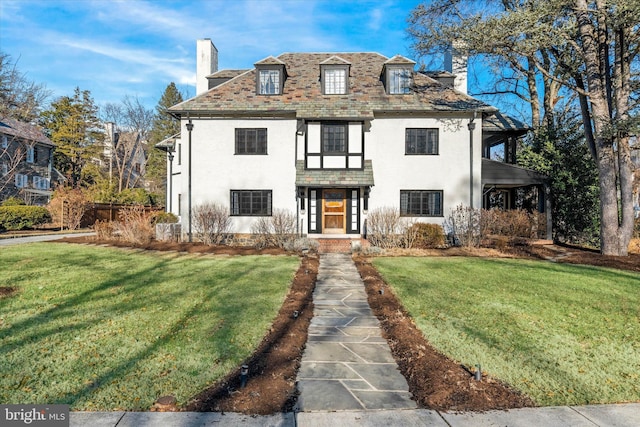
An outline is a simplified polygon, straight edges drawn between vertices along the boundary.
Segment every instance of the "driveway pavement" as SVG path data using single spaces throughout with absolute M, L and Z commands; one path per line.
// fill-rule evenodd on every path
M 76 237 L 93 235 L 96 233 L 90 232 L 85 233 L 78 233 L 50 234 L 38 235 L 22 237 L 6 237 L 0 238 L 0 246 L 5 246 L 21 244 L 36 242 L 49 241 L 61 239 L 65 237 Z

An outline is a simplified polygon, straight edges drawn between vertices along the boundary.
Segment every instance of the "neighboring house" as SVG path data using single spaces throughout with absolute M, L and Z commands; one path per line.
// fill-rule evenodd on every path
M 105 122 L 106 136 L 103 147 L 102 158 L 99 162 L 103 167 L 108 167 L 110 180 L 117 184 L 118 190 L 140 187 L 144 185 L 144 178 L 146 163 L 145 147 L 146 143 L 140 136 L 140 132 L 124 131 L 117 131 L 114 122 Z
M 466 94 L 466 60 L 453 56 L 447 72 L 433 73 L 415 72 L 415 62 L 399 55 L 389 58 L 376 53 L 287 53 L 257 61 L 253 69 L 217 71 L 217 52 L 210 40 L 198 40 L 198 59 L 212 62 L 208 73 L 199 65 L 198 86 L 202 91 L 193 98 L 170 108 L 170 112 L 181 119 L 181 134 L 164 141 L 158 147 L 172 153 L 173 160 L 168 165 L 174 185 L 168 185 L 167 207 L 180 216 L 184 231 L 188 230 L 189 209 L 206 202 L 214 202 L 228 207 L 235 233 L 249 233 L 257 219 L 281 208 L 297 215 L 299 233 L 311 237 L 358 237 L 366 235 L 367 215 L 374 209 L 389 207 L 397 209 L 402 216 L 424 222 L 443 224 L 449 213 L 459 205 L 481 208 L 491 192 L 503 192 L 508 204 L 515 188 L 532 186 L 543 189 L 544 177 L 515 165 L 515 139 L 528 130 L 520 123 L 498 113 L 497 109 Z M 505 163 L 487 159 L 493 146 L 505 146 Z M 541 211 L 546 210 L 545 191 L 539 191 Z
M 0 201 L 12 196 L 22 198 L 29 204 L 35 204 L 44 205 L 48 202 L 52 193 L 51 176 L 56 176 L 56 172 L 53 168 L 53 154 L 55 146 L 45 135 L 41 128 L 33 124 L 21 122 L 11 118 L 0 118 Z

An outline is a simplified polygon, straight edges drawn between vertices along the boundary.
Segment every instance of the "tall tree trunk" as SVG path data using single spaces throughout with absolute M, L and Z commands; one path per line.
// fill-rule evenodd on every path
M 619 156 L 622 156 L 623 163 L 627 163 L 625 150 L 620 143 L 624 141 L 615 141 L 610 118 L 611 106 L 608 102 L 606 82 L 600 72 L 603 59 L 600 55 L 602 50 L 598 42 L 601 36 L 592 23 L 588 12 L 586 0 L 575 0 L 579 35 L 582 43 L 582 52 L 586 67 L 585 71 L 593 122 L 599 179 L 601 211 L 601 252 L 605 255 L 627 256 L 627 220 L 621 225 L 619 218 L 618 187 L 623 199 L 627 198 L 625 192 L 630 182 L 630 175 L 625 171 L 618 176 Z M 613 143 L 617 142 L 617 156 Z M 617 184 L 620 177 L 620 188 Z M 623 209 L 622 216 L 626 216 Z

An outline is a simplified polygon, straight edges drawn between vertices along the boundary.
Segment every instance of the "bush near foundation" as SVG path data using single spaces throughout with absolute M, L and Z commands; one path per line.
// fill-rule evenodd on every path
M 51 216 L 46 208 L 38 206 L 14 205 L 16 206 L 0 206 L 0 229 L 13 230 L 21 230 L 33 228 L 47 223 L 51 221 Z
M 255 241 L 254 246 L 259 249 L 270 247 L 277 247 L 284 248 L 290 246 L 296 239 L 296 218 L 295 214 L 287 210 L 281 209 L 275 209 L 270 217 L 261 217 L 256 221 L 252 227 L 252 232 L 255 236 Z
M 407 236 L 406 240 L 409 241 L 411 238 L 411 245 L 407 247 L 423 249 L 433 249 L 445 246 L 445 236 L 443 228 L 439 224 L 421 223 L 416 223 L 407 228 L 405 235 Z

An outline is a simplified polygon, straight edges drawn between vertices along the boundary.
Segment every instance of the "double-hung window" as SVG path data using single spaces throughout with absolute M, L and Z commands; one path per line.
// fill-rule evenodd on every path
M 28 186 L 28 176 L 23 174 L 15 174 L 15 186 L 18 188 L 23 188 Z
M 235 131 L 235 154 L 258 155 L 267 155 L 267 128 L 237 128 Z
M 276 95 L 280 94 L 280 90 L 281 85 L 280 78 L 280 70 L 276 69 L 259 69 L 259 94 L 264 95 Z
M 411 78 L 411 71 L 406 68 L 388 68 L 388 92 L 391 94 L 407 94 L 410 92 Z
M 272 212 L 272 190 L 231 190 L 231 216 L 271 216 Z
M 439 190 L 400 190 L 400 212 L 401 216 L 411 216 L 434 217 L 438 217 L 443 215 L 443 192 Z
M 35 159 L 35 148 L 32 146 L 27 146 L 26 153 L 26 159 L 27 163 L 34 163 Z
M 410 155 L 437 155 L 439 151 L 439 147 L 438 128 L 407 128 L 405 134 L 405 154 Z
M 344 154 L 347 150 L 347 140 L 346 142 L 347 126 L 344 124 L 324 124 L 322 127 L 322 150 L 323 154 Z
M 48 190 L 49 188 L 49 181 L 47 178 L 38 176 L 36 175 L 37 176 L 33 176 L 33 184 L 34 188 L 42 190 Z
M 347 94 L 347 67 L 344 68 L 328 68 L 324 69 L 323 74 L 323 80 L 324 94 L 328 95 L 337 94 Z

